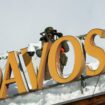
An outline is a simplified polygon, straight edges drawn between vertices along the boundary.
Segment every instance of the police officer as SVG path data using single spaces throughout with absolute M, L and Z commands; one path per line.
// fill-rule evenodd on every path
M 40 57 L 41 57 L 42 52 L 43 48 L 43 44 L 47 42 L 51 42 L 52 43 L 63 36 L 63 34 L 59 32 L 56 31 L 58 30 L 56 30 L 52 27 L 49 27 L 45 28 L 44 32 L 43 32 L 39 34 L 43 36 L 40 38 L 40 40 L 42 43 L 42 48 L 37 50 L 36 53 L 37 56 Z M 66 41 L 65 41 L 61 43 L 60 56 L 59 61 L 60 59 L 60 66 L 61 74 L 63 74 L 63 69 L 67 62 L 67 58 L 68 59 L 65 53 L 69 51 L 69 47 Z M 45 79 L 50 79 L 51 78 L 49 73 L 48 70 L 46 70 L 45 75 Z M 48 69 L 47 63 L 46 65 L 46 69 Z

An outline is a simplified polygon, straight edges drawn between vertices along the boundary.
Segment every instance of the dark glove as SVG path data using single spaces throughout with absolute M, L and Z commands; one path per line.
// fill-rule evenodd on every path
M 40 41 L 48 42 L 48 38 L 45 36 L 44 36 L 40 38 Z
M 61 33 L 56 33 L 56 34 L 58 37 L 62 37 L 64 35 Z

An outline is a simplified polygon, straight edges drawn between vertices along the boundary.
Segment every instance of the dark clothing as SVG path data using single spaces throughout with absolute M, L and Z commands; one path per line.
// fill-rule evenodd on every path
M 37 51 L 36 49 L 36 55 L 39 57 L 41 57 L 42 53 L 42 49 L 38 49 Z
M 64 52 L 68 52 L 69 51 L 69 47 L 67 43 L 67 41 L 65 41 L 61 43 L 61 46 L 64 50 Z
M 60 59 L 59 57 L 60 63 L 60 70 L 62 75 L 63 73 L 63 69 L 67 62 L 67 57 L 65 53 L 69 51 L 69 47 L 66 41 L 65 41 L 61 43 L 61 48 L 65 49 L 64 50 L 64 52 L 63 54 L 60 50 Z M 43 43 L 48 42 L 52 42 L 52 43 L 64 35 L 61 33 L 57 33 L 57 31 L 52 31 L 51 34 L 47 35 L 46 34 L 41 37 L 40 40 L 42 43 L 42 47 L 43 45 Z M 49 72 L 48 68 L 48 64 L 46 60 L 45 73 L 45 80 L 47 80 L 51 78 Z M 42 49 L 39 49 L 36 51 L 36 55 L 39 57 L 41 57 L 43 48 L 40 48 Z M 56 39 L 54 39 L 54 34 L 56 37 Z M 49 37 L 48 38 L 48 36 L 49 36 Z M 57 39 L 57 37 L 58 37 L 58 38 Z M 47 58 L 47 60 L 48 60 L 48 59 Z
M 65 66 L 67 63 L 68 58 L 67 57 L 65 53 L 60 53 L 60 64 L 61 62 L 62 66 Z

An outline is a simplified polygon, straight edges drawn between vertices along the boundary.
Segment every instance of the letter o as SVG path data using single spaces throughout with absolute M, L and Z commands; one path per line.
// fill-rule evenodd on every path
M 85 61 L 83 53 L 82 45 L 81 44 L 77 38 L 73 36 L 65 36 L 61 38 L 54 42 L 52 46 L 51 47 L 49 54 L 48 61 L 49 71 L 52 78 L 56 81 L 60 83 L 65 83 L 70 82 L 81 75 L 83 68 L 84 70 L 85 65 Z M 57 70 L 56 60 L 57 56 L 58 49 L 60 45 L 63 41 L 67 41 L 71 42 L 72 46 L 73 44 L 75 56 L 75 61 L 73 71 L 69 76 L 70 77 L 65 78 L 58 73 Z

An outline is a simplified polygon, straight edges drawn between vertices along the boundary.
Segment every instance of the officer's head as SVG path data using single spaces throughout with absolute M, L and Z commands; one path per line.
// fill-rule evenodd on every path
M 52 27 L 46 27 L 44 31 L 44 32 L 41 33 L 41 35 L 45 35 L 44 34 L 48 36 L 49 38 L 53 38 L 56 32 L 57 34 L 57 31 Z
M 54 29 L 52 28 L 54 27 L 49 27 L 45 28 L 44 32 L 47 34 L 51 34 Z

